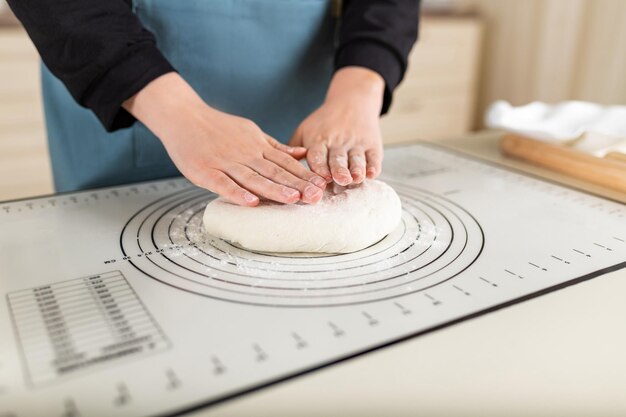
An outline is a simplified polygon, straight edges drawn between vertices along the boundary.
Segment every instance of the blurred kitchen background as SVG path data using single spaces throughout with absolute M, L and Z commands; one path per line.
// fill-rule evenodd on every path
M 383 119 L 384 138 L 388 144 L 424 138 L 434 140 L 467 135 L 467 140 L 471 140 L 471 132 L 483 129 L 482 120 L 486 105 L 500 98 L 518 106 L 536 100 L 555 102 L 572 99 L 586 100 L 604 104 L 626 104 L 626 0 L 425 0 L 423 6 L 420 39 L 411 56 L 409 71 L 395 98 L 391 113 Z M 11 14 L 4 0 L 0 0 L 0 200 L 49 193 L 53 192 L 47 151 L 39 85 L 39 62 L 37 54 L 24 31 Z

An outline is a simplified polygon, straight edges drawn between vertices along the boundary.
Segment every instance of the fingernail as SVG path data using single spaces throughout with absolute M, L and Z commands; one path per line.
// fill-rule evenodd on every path
M 376 175 L 376 169 L 374 168 L 368 168 L 367 171 L 367 175 L 372 176 Z
M 352 182 L 352 176 L 349 170 L 345 169 L 340 169 L 340 172 L 338 173 L 338 177 L 334 180 L 339 183 L 341 185 L 346 185 Z
M 291 199 L 292 198 L 298 198 L 300 197 L 300 193 L 296 190 L 292 189 L 288 187 L 283 187 L 282 190 L 283 195 Z
M 287 148 L 287 152 L 290 153 L 294 153 L 300 151 L 300 152 L 306 149 L 302 147 L 296 147 L 286 146 Z
M 316 199 L 316 198 L 321 196 L 322 192 L 319 188 L 315 187 L 315 186 L 310 185 L 306 187 L 304 191 L 304 195 L 309 199 Z
M 329 183 L 333 181 L 332 175 L 330 171 L 327 169 L 321 169 L 319 175 L 325 179 L 326 183 Z
M 312 183 L 318 187 L 323 188 L 326 186 L 327 182 L 323 178 L 319 177 L 314 177 L 311 181 Z
M 340 185 L 343 186 L 347 185 L 352 182 L 352 178 L 350 176 L 349 178 L 344 176 L 338 176 L 334 178 L 334 180 L 335 182 Z
M 248 192 L 245 192 L 243 196 L 244 200 L 248 203 L 252 203 L 258 201 L 258 197 Z

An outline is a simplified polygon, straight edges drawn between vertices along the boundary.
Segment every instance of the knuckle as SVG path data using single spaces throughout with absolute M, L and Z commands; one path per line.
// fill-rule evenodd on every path
M 224 190 L 227 195 L 231 197 L 239 197 L 241 196 L 242 192 L 241 188 L 234 184 L 229 184 Z
M 255 173 L 268 178 L 276 178 L 281 172 L 281 168 L 276 165 L 272 163 L 268 163 L 268 161 L 264 160 L 254 166 L 257 172 Z
M 294 161 L 293 158 L 281 152 L 275 152 L 277 153 L 273 153 L 272 158 L 282 165 L 287 165 Z
M 320 177 L 314 173 L 315 172 L 309 171 L 304 175 L 303 180 L 307 180 L 302 182 L 310 182 L 315 179 Z
M 347 165 L 347 157 L 342 155 L 337 155 L 332 158 L 331 162 L 334 162 L 335 165 L 340 168 L 348 166 Z
M 256 123 L 249 119 L 243 118 L 241 121 L 241 125 L 246 129 L 251 130 L 255 130 L 259 129 Z
M 360 164 L 365 162 L 365 158 L 363 154 L 357 153 L 355 154 L 351 154 L 350 157 L 350 162 Z
M 223 174 L 220 172 L 216 170 L 207 170 L 205 174 L 207 180 L 214 182 L 218 182 L 223 179 Z
M 268 141 L 270 145 L 271 146 L 275 149 L 281 151 L 288 149 L 289 148 L 285 145 L 270 137 L 268 137 Z
M 220 194 L 227 194 L 230 188 L 234 185 L 232 181 L 225 174 L 220 171 L 216 170 L 209 170 L 204 174 L 204 178 L 203 180 L 210 189 Z
M 259 177 L 260 177 L 259 174 L 254 171 L 250 170 L 245 172 L 244 177 L 245 180 L 253 182 L 258 181 Z
M 303 166 L 297 161 L 288 156 L 286 157 L 288 158 L 278 162 L 280 169 L 286 170 L 290 172 L 298 173 L 302 171 Z
M 192 174 L 193 175 L 186 175 L 187 180 L 196 187 L 205 188 L 205 186 L 201 180 L 196 177 Z
M 215 182 L 217 186 L 223 189 L 228 189 L 232 187 L 234 185 L 230 179 L 229 179 L 224 175 L 219 175 L 215 178 Z
M 311 183 L 303 180 L 302 180 L 299 179 L 292 182 L 291 186 L 296 188 L 301 191 L 302 191 L 306 190 L 304 189 L 311 185 Z
M 364 149 L 362 146 L 358 145 L 351 147 L 350 153 L 351 155 L 355 154 L 362 154 L 364 153 Z
M 327 176 L 329 172 L 329 168 L 327 166 L 321 165 L 319 166 L 313 166 L 312 168 L 313 172 L 319 176 L 324 178 Z
M 325 145 L 322 143 L 315 143 L 309 148 L 309 152 L 317 153 L 321 153 L 325 154 L 327 151 L 326 145 Z
M 327 162 L 327 160 L 324 154 L 317 152 L 319 153 L 312 153 L 308 155 L 307 160 L 307 161 L 310 165 L 315 166 L 325 165 Z
M 282 201 L 285 197 L 284 192 L 283 194 L 284 187 L 285 186 L 274 183 L 269 183 L 265 188 L 266 192 L 272 197 Z
M 288 178 L 281 182 L 292 188 L 295 188 L 301 191 L 309 185 L 312 183 L 296 177 L 291 176 Z
M 369 163 L 372 164 L 378 164 L 380 163 L 382 158 L 377 154 L 368 154 L 367 158 Z
M 310 148 L 308 152 L 309 155 L 313 155 L 317 157 L 321 157 L 325 155 L 325 153 L 322 149 L 318 148 Z
M 202 159 L 193 158 L 192 160 L 188 161 L 186 161 L 186 166 L 189 172 L 193 174 L 198 174 L 203 173 L 210 169 L 210 165 L 209 167 L 206 162 L 201 160 Z
M 270 177 L 271 176 L 275 178 L 284 177 L 285 171 L 281 168 L 279 166 L 273 165 L 269 170 Z
M 191 170 L 185 174 L 185 177 L 194 185 L 198 187 L 205 187 L 208 185 L 206 175 L 203 175 L 203 170 L 193 169 Z
M 347 156 L 348 152 L 348 148 L 344 146 L 337 146 L 330 148 L 330 154 L 334 156 L 337 155 L 342 155 Z

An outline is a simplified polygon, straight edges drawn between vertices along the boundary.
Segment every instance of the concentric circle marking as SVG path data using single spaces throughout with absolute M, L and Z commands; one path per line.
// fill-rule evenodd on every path
M 471 214 L 447 199 L 423 190 L 399 183 L 389 182 L 397 191 L 402 201 L 403 211 L 402 220 L 398 228 L 380 241 L 365 249 L 347 254 L 273 254 L 250 251 L 205 234 L 202 225 L 202 217 L 207 201 L 215 196 L 206 191 L 192 188 L 177 192 L 154 202 L 136 213 L 125 225 L 120 240 L 123 255 L 143 254 L 130 260 L 138 270 L 159 281 L 180 289 L 216 299 L 248 304 L 283 307 L 337 306 L 378 301 L 424 290 L 454 277 L 469 267 L 479 256 L 485 243 L 481 227 Z

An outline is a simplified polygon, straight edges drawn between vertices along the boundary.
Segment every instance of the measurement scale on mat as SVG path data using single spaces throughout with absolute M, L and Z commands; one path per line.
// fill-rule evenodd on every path
M 204 207 L 214 195 L 179 178 L 0 204 L 0 290 L 3 294 L 0 318 L 0 416 L 135 416 L 166 415 L 217 402 L 455 322 L 626 266 L 626 206 L 553 184 L 426 144 L 387 149 L 384 178 L 402 198 L 403 214 L 401 225 L 383 240 L 359 252 L 339 255 L 271 254 L 248 251 L 203 234 L 201 220 Z

